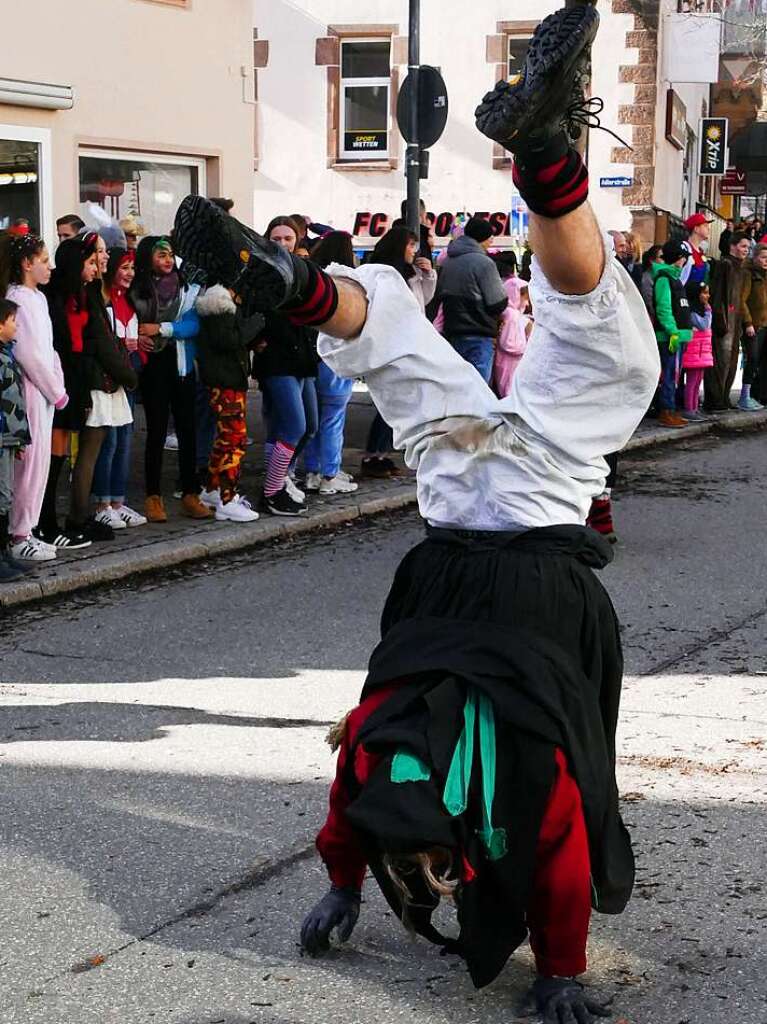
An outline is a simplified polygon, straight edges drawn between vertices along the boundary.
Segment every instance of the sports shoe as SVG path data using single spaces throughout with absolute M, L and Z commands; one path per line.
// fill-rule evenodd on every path
M 141 526 L 147 524 L 147 518 L 128 506 L 124 504 L 113 510 L 129 528 Z
M 39 527 L 33 530 L 33 536 L 41 543 L 55 552 L 60 549 L 75 550 L 90 546 L 92 541 L 86 537 L 80 528 L 67 526 L 64 530 L 43 530 Z
M 166 437 L 164 444 L 164 450 L 169 451 L 179 451 L 179 444 L 177 436 L 175 433 L 169 433 Z
M 297 517 L 306 513 L 307 509 L 306 505 L 296 501 L 291 497 L 286 488 L 271 496 L 264 496 L 264 506 L 269 513 L 276 516 Z
M 516 155 L 542 148 L 564 129 L 571 139 L 578 138 L 585 117 L 594 117 L 595 113 L 584 111 L 581 67 L 588 60 L 590 47 L 599 27 L 599 15 L 591 4 L 560 10 L 544 19 L 533 34 L 522 73 L 511 80 L 499 82 L 493 91 L 486 95 L 475 113 L 477 129 Z
M 109 527 L 113 530 L 119 530 L 126 529 L 128 525 L 111 506 L 110 506 L 95 514 L 95 521 Z
M 183 515 L 191 519 L 200 520 L 212 519 L 215 516 L 213 510 L 202 503 L 197 494 L 187 494 L 182 497 L 181 502 L 182 507 L 181 511 Z
M 756 400 L 750 397 L 740 398 L 737 404 L 737 408 L 741 411 L 748 412 L 754 412 L 763 410 L 765 407 Z
M 615 531 L 612 514 L 611 498 L 597 498 L 592 501 L 591 507 L 586 521 L 586 525 L 602 535 L 607 540 L 613 544 L 617 542 L 617 535 Z
M 698 410 L 683 410 L 678 414 L 687 422 L 694 422 L 705 421 L 708 417 L 706 416 Z
M 305 491 L 310 493 L 319 491 L 322 483 L 322 475 L 317 472 L 307 472 L 305 483 Z
M 361 476 L 376 479 L 387 479 L 399 474 L 396 464 L 389 457 L 366 457 L 362 459 L 361 468 Z
M 349 482 L 354 482 L 354 476 L 342 470 L 339 470 L 336 476 Z
M 49 545 L 43 545 L 35 536 L 30 536 L 11 545 L 9 551 L 12 557 L 20 562 L 45 562 L 55 560 L 57 556 L 55 550 Z
M 105 542 L 114 540 L 114 529 L 109 525 L 91 516 L 80 528 L 74 524 L 67 522 L 67 530 L 76 529 L 80 529 L 83 536 L 87 539 L 94 542 Z
M 215 519 L 218 521 L 228 521 L 244 523 L 258 521 L 259 515 L 252 507 L 248 499 L 240 495 L 235 495 L 228 503 L 220 503 L 215 510 Z
M 27 570 L 21 566 L 21 563 L 0 555 L 0 583 L 6 583 L 15 581 L 25 576 Z
M 162 497 L 158 495 L 149 495 L 145 500 L 145 513 L 147 521 L 151 523 L 163 523 L 167 522 L 167 515 Z
M 345 479 L 338 473 L 336 476 L 331 479 L 323 478 L 319 491 L 320 495 L 333 495 L 339 493 L 352 493 L 358 490 L 358 484 Z
M 305 501 L 306 495 L 305 491 L 298 487 L 293 478 L 289 474 L 285 479 L 285 489 L 293 500 L 298 503 L 302 503 Z
M 7 565 L 14 570 L 23 574 L 27 573 L 29 566 L 16 559 L 11 555 L 8 549 L 4 553 L 0 553 L 0 560 L 4 560 Z
M 308 281 L 309 272 L 303 260 L 288 253 L 286 249 L 266 239 L 203 196 L 189 195 L 181 203 L 176 214 L 173 233 L 174 249 L 185 261 L 205 272 L 210 282 L 218 282 L 235 291 L 247 304 L 242 310 L 244 315 L 275 309 L 298 295 L 302 286 Z
M 216 489 L 210 491 L 203 489 L 200 494 L 200 502 L 207 507 L 214 509 L 218 508 L 221 504 L 221 498 L 220 489 Z

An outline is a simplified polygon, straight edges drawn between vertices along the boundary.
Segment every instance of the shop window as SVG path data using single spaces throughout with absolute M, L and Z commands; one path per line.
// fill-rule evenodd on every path
M 35 142 L 0 138 L 0 230 L 4 230 L 19 222 L 27 222 L 31 231 L 37 234 L 42 230 L 41 218 L 40 187 L 41 170 L 40 145 Z
M 339 140 L 339 157 L 343 160 L 389 159 L 389 137 L 391 98 L 391 39 L 372 39 L 342 39 L 341 44 L 341 69 L 338 136 Z
M 110 216 L 118 220 L 130 214 L 137 218 L 147 233 L 166 233 L 171 229 L 176 210 L 181 200 L 188 194 L 204 194 L 206 189 L 205 160 L 201 158 L 89 150 L 81 149 L 79 157 L 79 196 L 82 214 L 87 212 L 87 203 L 95 203 L 103 207 Z
M 531 32 L 509 32 L 506 38 L 507 44 L 506 44 L 508 64 L 508 77 L 513 78 L 521 74 L 524 67 L 525 61 L 531 38 Z

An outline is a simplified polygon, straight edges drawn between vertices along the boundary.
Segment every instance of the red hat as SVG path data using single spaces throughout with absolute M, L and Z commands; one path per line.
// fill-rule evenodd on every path
M 698 212 L 687 218 L 684 223 L 684 227 L 689 231 L 704 224 L 708 224 L 713 223 L 713 219 L 709 219 L 702 213 Z

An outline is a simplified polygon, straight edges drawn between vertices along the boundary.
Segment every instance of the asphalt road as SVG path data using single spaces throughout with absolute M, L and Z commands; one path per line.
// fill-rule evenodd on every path
M 327 1024 L 381 1024 L 406 1019 L 416 1024 L 511 1024 L 530 980 L 530 956 L 521 950 L 495 985 L 475 993 L 459 963 L 405 937 L 369 884 L 360 924 L 348 946 L 317 962 L 300 958 L 296 940 L 300 918 L 326 885 L 311 842 L 323 816 L 333 761 L 323 742 L 325 730 L 355 701 L 393 568 L 422 532 L 414 514 L 346 527 L 334 535 L 82 595 L 0 619 L 0 844 L 0 1021 L 4 1024 Z M 602 574 L 624 624 L 627 673 L 620 740 L 620 783 L 638 855 L 639 879 L 635 898 L 622 918 L 594 918 L 588 979 L 629 1024 L 763 1024 L 767 1018 L 767 842 L 765 748 L 767 741 L 767 621 L 764 477 L 767 466 L 767 434 L 712 440 L 627 461 L 616 511 L 621 539 L 614 564 Z

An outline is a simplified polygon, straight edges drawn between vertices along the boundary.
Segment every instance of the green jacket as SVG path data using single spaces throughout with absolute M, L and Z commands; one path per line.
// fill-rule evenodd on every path
M 767 271 L 749 264 L 747 270 L 742 296 L 742 310 L 744 326 L 752 325 L 758 330 L 767 326 Z
M 681 287 L 672 290 L 672 282 L 679 282 L 683 268 L 660 263 L 652 268 L 654 284 L 653 289 L 655 316 L 655 327 L 656 337 L 659 343 L 666 344 L 672 335 L 678 335 L 680 343 L 689 342 L 692 338 L 692 329 L 679 325 L 675 311 L 675 290 L 678 294 Z

